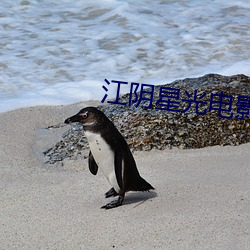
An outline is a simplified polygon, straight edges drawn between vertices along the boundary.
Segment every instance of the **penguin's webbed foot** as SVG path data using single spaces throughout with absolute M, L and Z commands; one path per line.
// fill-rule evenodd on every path
M 101 207 L 103 209 L 109 209 L 117 207 L 122 205 L 124 198 L 125 197 L 119 196 L 118 200 L 113 201 Z
M 117 196 L 119 194 L 114 190 L 116 189 L 112 188 L 107 192 L 106 191 L 105 196 L 106 198 L 113 197 Z

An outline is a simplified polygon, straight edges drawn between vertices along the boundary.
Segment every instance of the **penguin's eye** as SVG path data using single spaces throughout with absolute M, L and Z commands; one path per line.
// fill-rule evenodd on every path
M 82 118 L 86 119 L 88 117 L 88 113 L 86 111 L 85 113 L 81 113 L 79 114 Z

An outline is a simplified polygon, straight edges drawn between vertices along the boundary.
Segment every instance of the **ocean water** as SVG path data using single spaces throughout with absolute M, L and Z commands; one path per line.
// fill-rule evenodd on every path
M 144 0 L 138 1 L 98 0 L 94 1 L 82 0 L 62 0 L 58 1 L 46 0 L 1 0 L 0 7 L 0 113 L 19 108 L 40 105 L 56 105 L 67 104 L 87 100 L 94 100 L 101 101 L 106 92 L 101 86 L 105 84 L 104 79 L 153 84 L 161 84 L 170 82 L 176 79 L 199 76 L 209 73 L 216 73 L 230 75 L 242 73 L 250 76 L 250 0 L 234 0 Z M 115 87 L 109 86 L 108 97 L 114 97 L 116 92 Z M 129 89 L 121 88 L 121 92 L 125 93 Z

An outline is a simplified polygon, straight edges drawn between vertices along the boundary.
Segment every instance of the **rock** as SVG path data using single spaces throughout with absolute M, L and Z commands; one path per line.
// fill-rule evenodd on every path
M 190 95 L 190 101 L 194 96 L 194 91 L 197 90 L 198 98 L 205 93 L 207 94 L 200 100 L 207 103 L 206 107 L 201 107 L 203 112 L 207 107 L 207 111 L 205 115 L 196 114 L 196 107 L 193 102 L 190 108 L 185 113 L 162 110 L 156 110 L 154 104 L 151 110 L 142 107 L 148 105 L 146 100 L 142 100 L 138 108 L 134 105 L 130 107 L 119 105 L 105 105 L 97 107 L 101 110 L 111 119 L 125 138 L 132 150 L 146 150 L 157 149 L 162 150 L 166 148 L 178 147 L 183 149 L 192 148 L 198 148 L 217 145 L 238 145 L 244 143 L 250 142 L 250 120 L 247 118 L 240 120 L 236 118 L 238 96 L 241 95 L 250 97 L 250 78 L 243 75 L 236 75 L 230 77 L 212 74 L 197 78 L 189 78 L 175 81 L 168 85 L 155 86 L 154 103 L 159 99 L 159 89 L 163 86 L 180 89 L 180 101 L 179 110 L 183 110 L 187 109 L 187 102 L 181 102 L 182 99 L 187 99 L 186 90 Z M 44 154 L 48 163 L 53 163 L 67 159 L 85 158 L 88 154 L 88 145 L 82 129 L 81 125 L 76 124 L 63 134 L 63 139 L 53 147 L 45 151 Z M 210 97 L 211 93 L 216 94 L 221 94 L 233 96 L 232 111 L 223 113 L 227 115 L 233 112 L 233 119 L 220 118 L 218 110 L 209 110 Z M 126 102 L 129 97 L 128 93 L 120 97 L 120 102 Z M 228 102 L 228 99 L 223 100 Z

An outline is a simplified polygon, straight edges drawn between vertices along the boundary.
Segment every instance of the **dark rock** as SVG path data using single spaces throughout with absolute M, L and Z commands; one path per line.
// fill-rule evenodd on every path
M 97 107 L 101 110 L 111 119 L 125 138 L 132 150 L 146 150 L 157 149 L 162 150 L 166 148 L 178 147 L 183 149 L 194 148 L 199 148 L 217 145 L 238 145 L 244 143 L 250 142 L 250 120 L 246 117 L 241 120 L 235 117 L 237 114 L 237 101 L 239 95 L 250 97 L 250 78 L 244 75 L 237 75 L 228 77 L 214 74 L 210 74 L 197 78 L 187 78 L 183 80 L 178 80 L 166 85 L 155 86 L 152 109 L 145 109 L 144 106 L 148 106 L 148 101 L 142 100 L 137 109 L 134 104 L 132 107 L 119 105 L 105 105 Z M 47 158 L 49 163 L 53 163 L 68 158 L 74 159 L 84 157 L 83 152 L 88 146 L 87 141 L 80 125 L 75 125 L 63 135 L 63 139 L 52 148 L 45 151 L 44 154 Z M 178 109 L 183 110 L 188 109 L 185 113 L 162 110 L 157 110 L 155 104 L 159 97 L 159 92 L 161 87 L 166 87 L 180 89 L 180 103 Z M 231 112 L 220 113 L 225 116 L 230 116 L 232 111 L 233 115 L 231 119 L 221 118 L 216 110 L 209 111 L 209 106 L 211 94 L 220 94 L 222 91 L 224 95 L 233 96 Z M 189 103 L 181 99 L 192 100 L 196 89 L 198 99 L 204 94 L 207 94 L 199 100 L 207 103 L 207 105 L 200 105 L 199 112 L 203 112 L 207 108 L 206 115 L 196 114 L 196 106 L 193 102 L 188 110 Z M 129 93 L 120 97 L 121 102 L 128 102 L 129 98 Z M 186 95 L 185 91 L 189 92 L 190 98 Z M 228 106 L 222 105 L 222 108 L 228 108 Z M 229 102 L 226 97 L 224 101 Z

